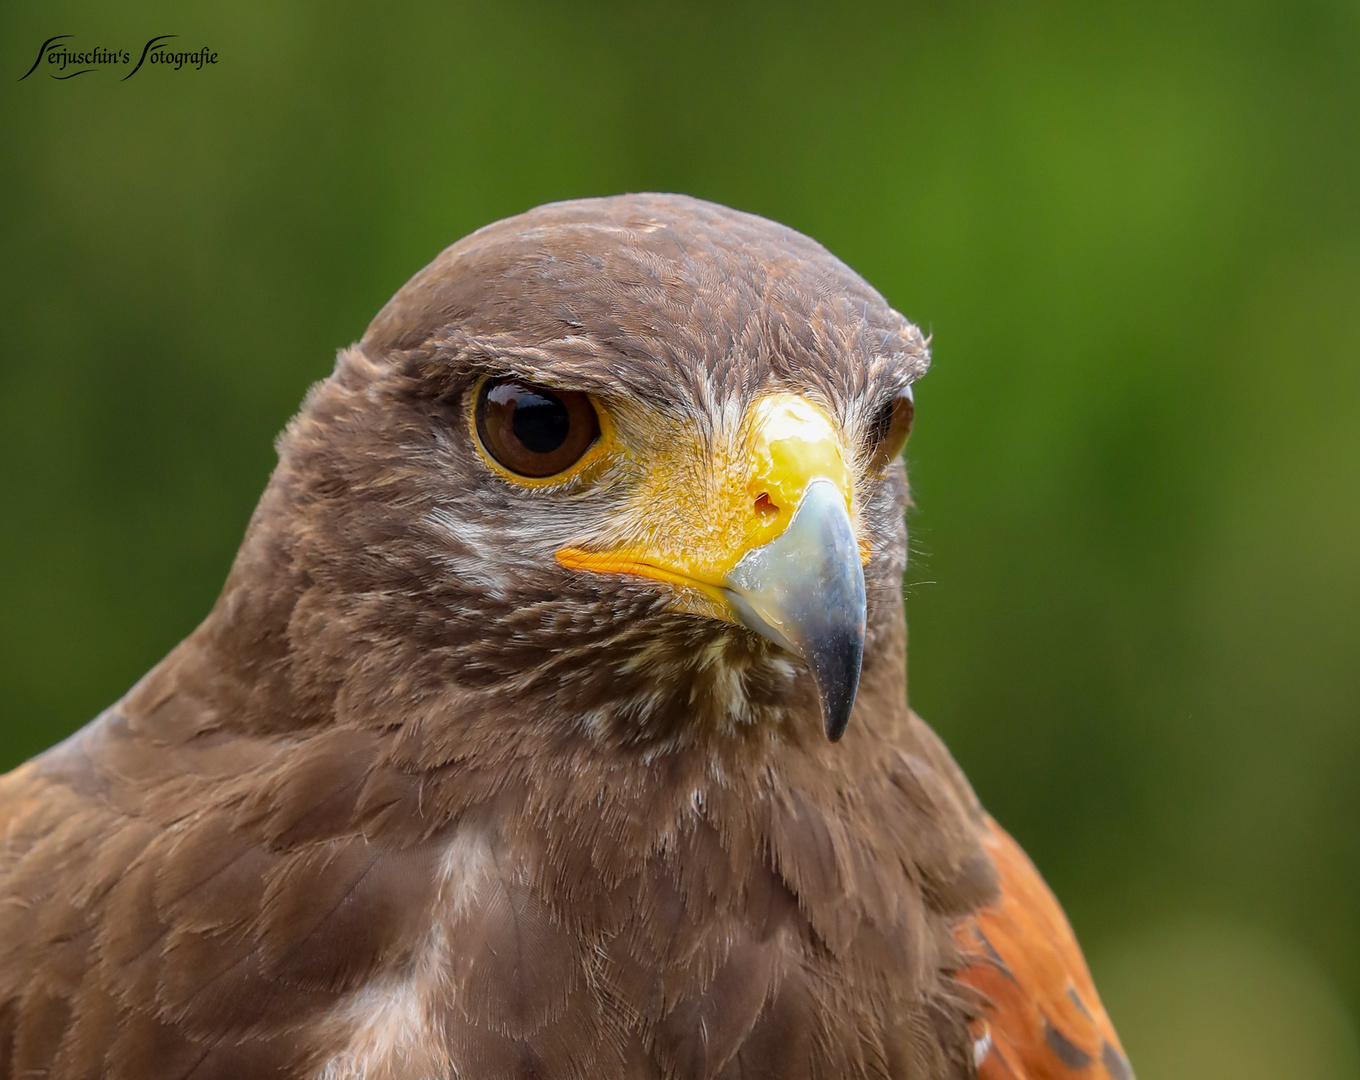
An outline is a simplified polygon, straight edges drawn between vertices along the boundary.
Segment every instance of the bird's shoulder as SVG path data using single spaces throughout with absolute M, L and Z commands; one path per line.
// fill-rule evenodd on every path
M 1131 1080 L 1133 1074 L 1117 1035 L 1100 1000 L 1079 945 L 1059 903 L 1019 844 L 989 817 L 983 822 L 983 844 L 998 872 L 999 896 L 959 924 L 956 937 L 972 960 L 959 977 L 981 995 L 984 1009 L 974 1028 L 976 1061 L 980 1080 L 1063 1080 L 1080 1076 L 1114 1080 Z
M 237 733 L 218 738 L 207 725 L 174 727 L 165 716 L 128 715 L 117 705 L 67 741 L 0 779 L 0 1076 L 163 1078 L 189 1076 L 289 1077 L 309 1073 L 329 1037 L 325 1022 L 341 1001 L 392 971 L 427 909 L 440 855 L 436 841 L 405 833 L 398 844 L 375 843 L 355 822 L 366 755 L 348 731 L 297 739 L 253 739 Z M 168 706 L 197 711 L 194 701 L 171 697 Z

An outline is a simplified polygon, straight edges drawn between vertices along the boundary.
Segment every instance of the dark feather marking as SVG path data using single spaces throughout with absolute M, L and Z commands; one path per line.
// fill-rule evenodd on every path
M 1090 1020 L 1094 1019 L 1086 1005 L 1082 999 L 1075 986 L 1069 986 L 1067 990 L 1068 997 L 1074 1004 L 1086 1019 Z
M 1108 1042 L 1103 1041 L 1101 1049 L 1101 1062 L 1106 1070 L 1114 1080 L 1132 1080 L 1133 1075 L 1131 1067 L 1126 1057 L 1117 1049 Z
M 1010 980 L 1015 983 L 1015 976 L 991 942 L 980 929 L 975 928 L 974 933 L 985 952 L 998 971 Z M 1070 990 L 1069 993 L 1075 994 L 1075 990 Z M 1078 999 L 1079 1008 L 1080 1003 Z
M 629 196 L 543 207 L 454 244 L 401 290 L 307 400 L 278 443 L 280 458 L 213 613 L 115 707 L 62 747 L 0 780 L 0 1076 L 22 1063 L 54 1080 L 300 1080 L 357 1043 L 376 1076 L 396 1080 L 408 1048 L 424 1069 L 496 1080 L 901 1078 L 959 1080 L 971 1075 L 969 1021 L 980 1006 L 953 979 L 964 960 L 951 932 L 997 893 L 975 796 L 937 738 L 905 708 L 903 604 L 905 476 L 898 465 L 856 490 L 871 545 L 864 672 L 850 732 L 832 749 L 820 735 L 808 676 L 750 633 L 679 611 L 654 583 L 562 570 L 551 553 L 620 523 L 654 449 L 725 447 L 724 422 L 773 389 L 820 400 L 850 434 L 929 363 L 922 334 L 821 246 L 779 225 L 679 196 Z M 597 393 L 615 407 L 630 454 L 591 483 L 524 490 L 487 470 L 467 435 L 467 393 L 481 374 L 502 372 Z M 370 992 L 399 981 L 430 1027 L 384 1013 L 376 1030 L 355 1014 Z M 458 836 L 483 837 L 489 861 L 466 864 L 477 879 L 441 881 Z M 372 1046 L 396 1026 L 419 1047 Z M 740 687 L 748 712 L 731 715 L 731 686 Z M 1027 970 L 997 937 L 1010 972 Z
M 984 821 L 984 846 L 996 868 L 1001 890 L 996 898 L 959 925 L 955 934 L 971 960 L 959 974 L 960 981 L 977 993 L 980 1014 L 974 1034 L 988 1034 L 992 1048 L 978 1071 L 983 1080 L 1000 1080 L 1007 1076 L 1052 1078 L 1072 1072 L 1091 1070 L 1104 1045 L 1119 1053 L 1118 1038 L 1102 1006 L 1072 931 L 1055 897 L 1019 846 L 993 820 Z M 989 954 L 976 950 L 983 936 L 1003 959 L 1011 975 L 1003 975 Z
M 1045 1019 L 1044 1026 L 1044 1038 L 1050 1048 L 1058 1059 L 1070 1069 L 1079 1070 L 1088 1067 L 1092 1062 L 1091 1055 L 1073 1043 L 1057 1028 Z

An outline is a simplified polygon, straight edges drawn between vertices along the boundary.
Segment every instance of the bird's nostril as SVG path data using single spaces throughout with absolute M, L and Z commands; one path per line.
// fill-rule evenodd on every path
M 778 513 L 779 509 L 771 500 L 767 492 L 762 492 L 755 500 L 754 507 L 757 512 L 763 516 L 768 517 L 774 516 Z

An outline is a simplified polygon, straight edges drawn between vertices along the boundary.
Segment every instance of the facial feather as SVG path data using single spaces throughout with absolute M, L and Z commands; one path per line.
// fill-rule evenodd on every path
M 906 711 L 901 594 L 906 486 L 900 465 L 874 474 L 864 442 L 880 407 L 926 370 L 922 335 L 848 268 L 806 237 L 763 220 L 681 197 L 638 196 L 545 207 L 456 243 L 398 293 L 308 399 L 279 442 L 280 460 L 216 608 L 201 627 L 88 732 L 0 788 L 11 844 L 0 855 L 0 891 L 17 919 L 0 952 L 0 1038 L 13 1031 L 18 1066 L 57 1076 L 404 1077 L 446 1073 L 484 1077 L 966 1077 L 971 1049 L 950 921 L 992 895 L 970 791 L 930 732 Z M 821 408 L 849 455 L 858 527 L 869 536 L 867 641 L 855 723 L 834 748 L 818 731 L 816 691 L 803 664 L 747 629 L 693 610 L 660 582 L 568 570 L 553 555 L 565 545 L 635 538 L 649 528 L 648 503 L 688 500 L 691 518 L 728 483 L 753 404 L 769 394 L 796 394 Z M 507 376 L 596 395 L 615 421 L 617 445 L 590 473 L 532 488 L 508 482 L 481 458 L 467 420 L 479 380 Z M 105 886 L 75 890 L 76 868 L 96 855 Z

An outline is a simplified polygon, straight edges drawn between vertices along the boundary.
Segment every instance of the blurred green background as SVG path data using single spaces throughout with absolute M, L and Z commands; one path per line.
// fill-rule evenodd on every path
M 908 453 L 917 499 L 908 594 L 913 704 L 942 732 L 993 812 L 1024 842 L 1067 906 L 1141 1078 L 1360 1078 L 1360 505 L 1360 11 L 1357 3 L 901 4 L 813 6 L 424 4 L 242 3 L 218 11 L 173 5 L 11 4 L 0 10 L 0 334 L 0 757 L 8 768 L 79 726 L 122 693 L 208 612 L 273 462 L 272 437 L 386 298 L 443 246 L 479 225 L 550 199 L 644 189 L 684 191 L 778 219 L 822 240 L 934 335 L 935 367 L 918 390 L 918 427 Z M 49 35 L 136 52 L 148 37 L 174 32 L 176 48 L 217 49 L 215 68 L 17 80 Z

